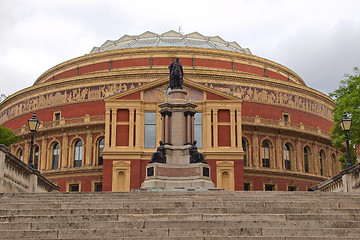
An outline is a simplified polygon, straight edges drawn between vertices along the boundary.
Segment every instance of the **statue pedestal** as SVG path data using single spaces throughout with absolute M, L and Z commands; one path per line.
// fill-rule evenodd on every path
M 141 189 L 158 188 L 164 189 L 171 188 L 198 188 L 215 189 L 215 185 L 210 178 L 210 168 L 208 164 L 204 162 L 200 162 L 198 157 L 195 163 L 191 163 L 190 159 L 194 160 L 194 151 L 199 156 L 196 146 L 192 145 L 194 140 L 194 119 L 196 104 L 190 102 L 185 99 L 187 92 L 181 89 L 176 89 L 169 92 L 169 101 L 158 105 L 161 109 L 162 119 L 162 139 L 165 144 L 158 148 L 159 153 L 163 153 L 166 158 L 158 162 L 150 162 L 146 168 L 146 179 L 141 185 Z M 155 154 L 158 156 L 163 154 Z

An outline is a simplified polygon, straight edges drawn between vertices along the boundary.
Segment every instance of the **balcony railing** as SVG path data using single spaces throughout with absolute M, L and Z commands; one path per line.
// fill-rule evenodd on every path
M 265 126 L 269 126 L 271 127 L 278 128 L 286 130 L 292 130 L 309 133 L 324 136 L 330 138 L 330 133 L 318 127 L 318 128 L 307 126 L 301 123 L 299 125 L 298 123 L 286 122 L 282 120 L 267 119 L 258 117 L 258 116 L 254 117 L 242 116 L 242 124 L 256 125 Z
M 41 122 L 39 129 L 39 131 L 43 130 L 54 129 L 52 128 L 62 127 L 66 126 L 67 127 L 75 126 L 83 124 L 87 124 L 87 125 L 103 123 L 105 122 L 105 117 L 104 115 L 100 115 L 92 116 L 86 115 L 85 117 L 73 118 L 64 119 L 53 121 L 45 122 Z M 29 132 L 28 126 L 24 126 L 21 128 L 13 130 L 14 134 L 19 135 L 30 133 Z

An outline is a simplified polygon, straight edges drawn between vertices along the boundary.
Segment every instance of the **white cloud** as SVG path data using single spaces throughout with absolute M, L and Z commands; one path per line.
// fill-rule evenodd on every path
M 353 67 L 358 65 L 360 29 L 359 1 L 351 0 L 338 1 L 332 0 L 294 0 L 290 1 L 280 0 L 269 1 L 265 0 L 220 1 L 209 0 L 205 1 L 185 1 L 174 2 L 162 0 L 158 1 L 113 1 L 57 0 L 47 1 L 3 0 L 0 10 L 0 45 L 0 83 L 2 87 L 0 93 L 10 94 L 29 86 L 46 70 L 64 61 L 89 53 L 93 46 L 99 46 L 108 39 L 117 39 L 126 34 L 135 35 L 148 31 L 162 33 L 171 30 L 177 30 L 180 25 L 185 33 L 197 31 L 205 35 L 218 35 L 227 41 L 236 41 L 243 47 L 249 47 L 254 54 L 280 63 L 298 73 L 309 86 L 326 93 L 335 90 L 344 73 L 351 73 Z

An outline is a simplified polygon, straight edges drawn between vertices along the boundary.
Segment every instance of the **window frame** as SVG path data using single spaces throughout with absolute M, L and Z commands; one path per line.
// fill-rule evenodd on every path
M 261 146 L 261 155 L 262 163 L 262 167 L 271 168 L 271 162 L 270 164 L 271 154 L 271 145 L 269 141 L 267 140 L 263 140 Z M 265 154 L 266 156 L 265 149 L 264 144 L 267 144 L 268 152 L 268 158 L 264 158 L 266 157 Z
M 84 145 L 82 140 L 80 139 L 79 139 L 74 142 L 74 146 L 73 157 L 74 157 L 73 162 L 73 167 L 81 167 L 83 164 L 84 149 L 83 147 Z M 82 145 L 77 145 L 80 143 Z
M 203 148 L 203 116 L 202 112 L 196 112 L 194 116 L 194 140 L 198 141 L 197 142 L 197 144 L 196 144 L 198 148 Z M 197 116 L 201 116 L 199 122 L 196 121 L 197 117 L 196 119 Z
M 304 149 L 304 172 L 309 173 L 310 173 L 310 167 L 309 162 L 311 151 L 309 147 L 307 146 L 305 146 Z
M 144 148 L 147 149 L 152 149 L 156 148 L 156 128 L 157 128 L 156 124 L 157 116 L 157 112 L 151 111 L 146 111 L 144 114 Z M 147 123 L 147 114 L 150 118 L 150 114 L 153 115 L 154 119 L 154 121 L 148 121 Z M 153 137 L 153 139 L 149 140 Z
M 291 170 L 291 147 L 289 143 L 285 143 L 284 146 L 284 169 L 289 170 Z M 288 160 L 287 158 L 288 156 Z
M 97 146 L 96 144 L 97 148 L 97 166 L 102 166 L 103 164 L 103 158 L 102 154 L 101 154 L 105 146 L 105 138 L 103 135 L 101 138 L 100 136 L 98 140 L 97 141 Z M 102 143 L 103 141 L 102 150 L 100 149 L 101 145 L 101 141 Z M 101 158 L 101 162 L 100 160 Z
M 54 170 L 58 169 L 59 168 L 60 160 L 60 143 L 56 142 L 52 144 L 51 151 L 51 169 Z M 57 150 L 57 154 L 56 155 L 54 154 L 55 150 Z M 55 160 L 57 165 L 55 168 L 55 163 L 54 165 Z M 56 156 L 59 158 L 55 159 L 55 157 Z M 54 148 L 57 146 L 57 149 Z

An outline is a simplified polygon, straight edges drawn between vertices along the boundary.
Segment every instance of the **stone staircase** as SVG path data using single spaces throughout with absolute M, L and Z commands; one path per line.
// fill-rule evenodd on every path
M 342 193 L 298 192 L 237 192 L 215 191 L 138 191 L 112 193 L 108 192 L 96 193 L 48 193 L 6 194 L 0 195 L 0 239 L 70 239 L 141 240 L 153 240 L 158 239 L 181 240 L 190 239 L 201 240 L 224 239 L 271 240 L 275 239 L 290 240 L 314 239 L 319 240 L 360 239 L 360 194 Z

